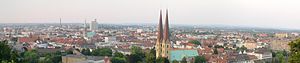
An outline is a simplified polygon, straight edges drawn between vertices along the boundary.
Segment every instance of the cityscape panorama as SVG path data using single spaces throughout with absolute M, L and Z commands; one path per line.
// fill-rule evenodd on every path
M 1 63 L 300 63 L 300 30 L 299 25 L 300 7 L 300 1 L 284 0 L 195 0 L 105 0 L 26 0 L 22 1 L 12 0 L 0 0 L 0 59 Z

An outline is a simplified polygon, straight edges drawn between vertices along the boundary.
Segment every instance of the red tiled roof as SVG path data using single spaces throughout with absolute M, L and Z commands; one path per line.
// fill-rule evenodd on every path
M 84 39 L 80 38 L 54 38 L 52 39 L 51 40 L 51 41 L 61 43 L 74 44 L 83 44 L 84 43 Z
M 39 38 L 34 38 L 24 37 L 20 37 L 22 38 L 18 38 L 18 42 L 33 42 Z

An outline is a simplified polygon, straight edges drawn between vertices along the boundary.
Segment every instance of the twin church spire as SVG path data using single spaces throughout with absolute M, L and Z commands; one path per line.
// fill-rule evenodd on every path
M 164 29 L 163 30 L 162 17 L 162 10 L 160 10 L 160 15 L 159 19 L 158 30 L 157 41 L 155 46 L 156 50 L 156 57 L 166 57 L 166 59 L 169 55 L 170 46 L 171 44 L 169 39 L 170 33 L 169 35 L 169 30 L 168 15 L 168 10 L 166 10 L 166 14 L 165 21 Z

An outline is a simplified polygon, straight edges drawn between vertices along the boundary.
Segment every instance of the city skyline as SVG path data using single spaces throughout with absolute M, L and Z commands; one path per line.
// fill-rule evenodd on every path
M 243 1 L 235 0 L 227 1 L 217 0 L 209 1 L 189 0 L 185 1 L 177 0 L 163 0 L 165 1 L 157 0 L 145 0 L 141 1 L 137 0 L 128 0 L 124 1 L 120 0 L 104 1 L 105 0 L 89 1 L 80 1 L 80 0 L 69 2 L 72 0 L 61 0 L 57 1 L 47 0 L 38 1 L 32 0 L 21 1 L 7 0 L 2 0 L 0 4 L 1 12 L 0 19 L 0 23 L 59 23 L 59 18 L 62 18 L 62 23 L 84 23 L 85 19 L 89 22 L 96 18 L 98 19 L 98 23 L 148 23 L 156 23 L 158 15 L 158 10 L 166 8 L 170 10 L 171 18 L 173 18 L 169 24 L 200 24 L 198 25 L 207 24 L 234 25 L 247 26 L 265 27 L 272 28 L 277 28 L 300 29 L 298 24 L 296 23 L 300 23 L 298 17 L 300 16 L 299 7 L 298 1 L 267 0 L 247 0 Z

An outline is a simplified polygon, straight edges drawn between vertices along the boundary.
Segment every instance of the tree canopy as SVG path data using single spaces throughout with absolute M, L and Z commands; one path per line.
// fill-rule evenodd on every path
M 156 59 L 156 63 L 170 63 L 168 59 L 163 57 L 159 57 Z
M 289 59 L 289 61 L 288 59 L 289 63 L 300 63 L 300 39 L 297 39 L 293 41 L 288 44 L 290 48 L 290 52 Z
M 189 43 L 196 44 L 197 45 L 201 45 L 200 41 L 196 40 L 190 40 Z
M 187 63 L 187 61 L 186 57 L 183 57 L 180 63 Z
M 24 54 L 24 60 L 25 62 L 23 63 L 37 63 L 39 58 L 39 57 L 38 53 L 34 50 L 30 50 L 32 51 L 26 51 Z
M 145 58 L 146 62 L 147 63 L 155 63 L 156 57 L 155 48 L 153 48 L 149 51 L 151 52 L 146 53 L 145 57 L 146 56 Z
M 195 63 L 206 63 L 206 60 L 204 56 L 195 56 Z
M 6 40 L 4 41 L 0 41 L 0 61 L 7 62 L 13 62 L 17 61 L 17 59 L 19 56 L 17 52 L 13 50 L 12 49 L 8 44 L 7 46 L 7 41 Z
M 95 49 L 93 52 L 92 50 L 92 55 L 97 56 L 112 56 L 112 50 L 109 48 L 99 48 Z
M 81 53 L 84 55 L 91 55 L 92 54 L 89 48 L 85 49 L 82 49 Z
M 142 62 L 145 57 L 145 55 L 142 49 L 142 48 L 136 46 L 132 46 L 131 49 L 131 54 L 127 56 L 127 60 L 129 60 L 127 62 L 131 63 L 135 63 Z

